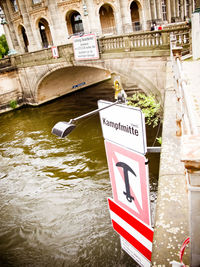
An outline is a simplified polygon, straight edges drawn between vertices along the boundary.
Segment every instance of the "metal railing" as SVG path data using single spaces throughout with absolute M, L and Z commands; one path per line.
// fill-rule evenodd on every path
M 195 118 L 191 103 L 192 103 L 187 84 L 186 80 L 184 79 L 184 75 L 183 73 L 181 59 L 182 47 L 176 45 L 180 45 L 180 42 L 179 35 L 175 36 L 176 35 L 171 35 L 170 49 L 171 51 L 171 58 L 175 83 L 175 88 L 178 102 L 177 115 L 177 121 L 180 121 L 181 128 L 182 134 L 185 134 L 194 135 L 198 134 L 198 129 L 195 122 Z M 181 44 L 184 43 L 184 38 L 182 38 Z

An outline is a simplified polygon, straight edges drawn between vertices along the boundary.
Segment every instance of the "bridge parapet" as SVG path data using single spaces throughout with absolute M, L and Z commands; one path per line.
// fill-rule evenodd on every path
M 178 36 L 177 42 L 186 50 L 190 45 L 190 28 L 186 25 L 184 26 L 166 30 L 156 31 L 150 31 L 134 33 L 126 35 L 116 36 L 103 37 L 98 39 L 101 57 L 104 54 L 112 53 L 131 52 L 135 52 L 134 56 L 145 56 L 143 52 L 148 51 L 148 56 L 161 55 L 169 56 L 170 46 L 170 33 Z M 41 50 L 33 52 L 16 55 L 11 57 L 11 65 L 17 67 L 28 67 L 36 65 L 42 65 L 66 62 L 73 64 L 74 58 L 74 54 L 73 50 L 72 43 L 64 45 L 58 46 L 59 58 L 54 59 L 52 55 L 51 48 Z M 155 54 L 157 50 L 159 53 Z M 0 69 L 2 68 L 0 63 Z
M 170 35 L 172 34 L 178 37 L 177 42 L 184 48 L 188 48 L 190 41 L 190 30 L 188 26 L 184 24 L 184 27 L 171 28 L 166 30 L 154 31 L 140 32 L 132 34 L 122 36 L 118 36 L 106 37 L 100 39 L 100 45 L 102 54 L 103 53 L 128 51 L 147 50 L 156 50 L 154 49 L 163 50 L 168 50 L 169 52 L 170 46 Z

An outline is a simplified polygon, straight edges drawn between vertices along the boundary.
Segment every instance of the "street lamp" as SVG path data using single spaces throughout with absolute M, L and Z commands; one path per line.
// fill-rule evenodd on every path
M 75 125 L 78 120 L 85 118 L 89 116 L 97 113 L 103 110 L 120 103 L 126 103 L 126 98 L 127 96 L 124 90 L 121 85 L 120 78 L 121 77 L 117 77 L 114 82 L 115 95 L 115 99 L 116 101 L 112 103 L 105 107 L 97 109 L 93 111 L 89 112 L 85 114 L 70 120 L 71 121 L 67 122 L 64 121 L 56 123 L 52 129 L 52 133 L 57 136 L 63 138 L 70 134 L 72 130 L 77 126 Z
M 73 119 L 72 119 L 68 122 L 63 121 L 56 123 L 52 129 L 52 133 L 57 136 L 63 138 L 70 134 L 72 130 L 76 127 L 75 123 L 79 120 L 87 117 L 94 114 L 99 112 L 100 111 L 110 107 L 119 103 L 121 103 L 117 100 L 116 102 L 112 103 L 109 105 L 105 107 L 98 109 L 95 110 L 80 116 Z

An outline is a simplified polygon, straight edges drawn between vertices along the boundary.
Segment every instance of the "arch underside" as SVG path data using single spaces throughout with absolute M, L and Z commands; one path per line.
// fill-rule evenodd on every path
M 56 98 L 78 90 L 96 83 L 109 79 L 111 76 L 109 71 L 103 69 L 87 67 L 87 66 L 75 66 L 71 67 L 67 67 L 56 70 L 45 76 L 38 86 L 37 90 L 37 94 L 36 98 L 37 104 L 40 104 L 51 100 Z
M 131 88 L 131 90 L 135 88 L 140 90 L 147 94 L 154 95 L 159 102 L 163 103 L 164 92 L 163 88 L 165 87 L 165 61 L 158 60 L 148 64 L 150 66 L 145 70 L 143 65 L 139 67 L 137 62 L 135 60 L 134 62 L 126 60 L 116 60 L 112 59 L 112 60 L 101 62 L 98 66 L 98 62 L 94 63 L 85 63 L 88 65 L 70 66 L 63 67 L 55 70 L 51 70 L 51 72 L 46 74 L 37 87 L 36 92 L 35 99 L 38 105 L 48 101 L 89 86 L 99 82 L 104 81 L 111 78 L 111 74 L 116 74 L 121 76 L 122 83 L 125 89 Z

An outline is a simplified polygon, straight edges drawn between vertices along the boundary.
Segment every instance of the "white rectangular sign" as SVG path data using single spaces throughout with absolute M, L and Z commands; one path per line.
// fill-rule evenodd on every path
M 79 37 L 74 37 L 73 40 L 73 45 L 75 60 L 86 60 L 99 59 L 99 52 L 96 38 L 95 34 L 89 34 Z
M 119 104 L 112 106 L 99 112 L 100 113 L 100 117 L 103 134 L 104 138 L 111 141 L 130 149 L 142 154 L 146 154 L 147 151 L 146 140 L 145 122 L 143 113 L 139 108 L 135 108 L 124 104 Z M 102 108 L 112 103 L 111 102 L 100 100 L 97 107 Z
M 151 266 L 151 262 L 150 262 L 138 251 L 127 241 L 124 238 L 120 236 L 121 246 L 124 251 L 132 258 L 142 267 L 149 267 Z
M 139 220 L 110 198 L 108 198 L 109 207 L 112 223 L 114 230 L 120 235 L 122 248 L 142 267 L 150 267 L 152 252 L 152 247 L 154 230 L 150 227 Z
M 57 46 L 55 46 L 51 47 L 51 49 L 53 58 L 58 58 L 59 56 L 58 50 Z

